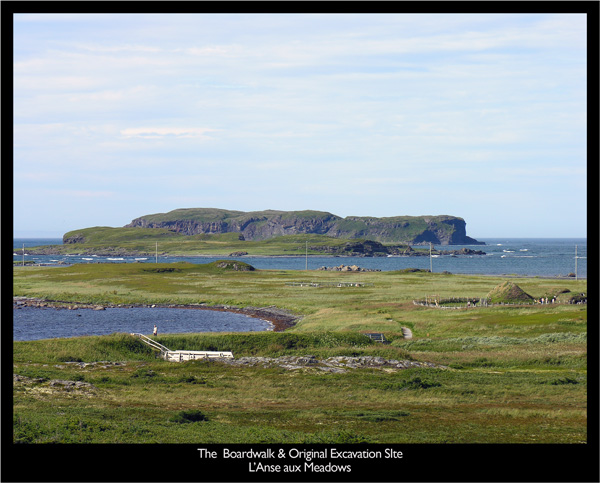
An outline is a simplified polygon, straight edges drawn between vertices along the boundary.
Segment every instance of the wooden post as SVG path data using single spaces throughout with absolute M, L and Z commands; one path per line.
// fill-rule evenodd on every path
M 577 245 L 575 245 L 575 275 L 576 281 L 578 280 L 577 267 Z

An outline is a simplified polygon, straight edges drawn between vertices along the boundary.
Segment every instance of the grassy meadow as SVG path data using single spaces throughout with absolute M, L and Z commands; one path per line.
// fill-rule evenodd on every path
M 126 334 L 13 343 L 14 400 L 13 441 L 23 443 L 440 443 L 583 443 L 587 441 L 587 306 L 565 304 L 478 307 L 449 310 L 414 305 L 412 301 L 434 295 L 441 297 L 483 297 L 505 280 L 501 277 L 401 272 L 344 272 L 259 270 L 244 272 L 224 270 L 213 265 L 179 264 L 83 264 L 66 267 L 13 267 L 13 295 L 74 303 L 115 304 L 199 304 L 253 307 L 276 306 L 302 317 L 298 323 L 286 332 L 177 334 L 160 335 L 156 340 L 174 349 L 231 350 L 236 358 L 247 356 L 271 357 L 313 354 L 316 358 L 370 356 L 435 363 L 446 368 L 383 369 L 363 368 L 335 374 L 307 368 L 293 370 L 260 366 L 242 367 L 213 362 L 168 363 L 158 358 L 150 348 Z M 511 281 L 535 298 L 558 295 L 561 303 L 571 294 L 587 291 L 587 281 L 511 277 Z M 323 282 L 357 281 L 374 284 L 362 287 L 297 287 L 286 282 Z M 360 333 L 383 332 L 391 343 L 382 346 Z M 403 339 L 402 327 L 411 328 L 413 339 Z M 57 380 L 80 384 L 58 384 Z

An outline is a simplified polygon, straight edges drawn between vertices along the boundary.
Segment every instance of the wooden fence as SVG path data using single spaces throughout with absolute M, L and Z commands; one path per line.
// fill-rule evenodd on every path
M 285 284 L 286 286 L 301 287 L 311 287 L 315 288 L 328 287 L 367 287 L 374 286 L 374 283 L 356 282 L 286 282 Z
M 444 309 L 459 309 L 498 306 L 525 306 L 548 305 L 564 305 L 565 302 L 552 301 L 542 304 L 537 300 L 514 302 L 505 302 L 491 303 L 489 299 L 485 298 L 456 298 L 444 299 L 428 298 L 424 300 L 413 300 L 413 304 L 416 305 Z M 583 303 L 587 303 L 587 298 Z

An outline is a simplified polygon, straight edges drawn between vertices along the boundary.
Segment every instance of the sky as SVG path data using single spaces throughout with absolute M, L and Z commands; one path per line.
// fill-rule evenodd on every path
M 18 14 L 14 16 L 13 231 L 14 237 L 61 236 L 71 230 L 94 226 L 124 226 L 136 217 L 181 208 L 206 207 L 245 211 L 312 209 L 344 216 L 454 215 L 465 219 L 470 237 L 585 237 L 587 233 L 586 88 L 586 15 L 582 14 Z

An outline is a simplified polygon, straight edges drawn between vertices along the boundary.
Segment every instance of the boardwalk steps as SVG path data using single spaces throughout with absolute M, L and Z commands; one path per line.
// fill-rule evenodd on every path
M 225 358 L 229 359 L 233 359 L 233 354 L 229 351 L 202 351 L 182 350 L 174 351 L 152 339 L 140 333 L 131 333 L 132 336 L 137 337 L 143 342 L 153 348 L 160 351 L 160 356 L 167 361 L 176 362 L 180 362 L 192 360 L 211 359 Z
M 379 342 L 383 344 L 389 344 L 390 342 L 385 338 L 384 334 L 380 333 L 363 333 L 372 340 L 376 342 Z
M 390 343 L 386 338 L 383 333 L 363 333 L 372 340 L 384 344 L 388 344 Z M 413 335 L 411 329 L 405 327 L 401 328 L 404 339 L 412 339 Z
M 148 337 L 140 333 L 131 333 L 132 336 L 140 338 L 142 342 L 143 342 L 155 349 L 159 350 L 161 353 L 171 351 L 167 347 Z

